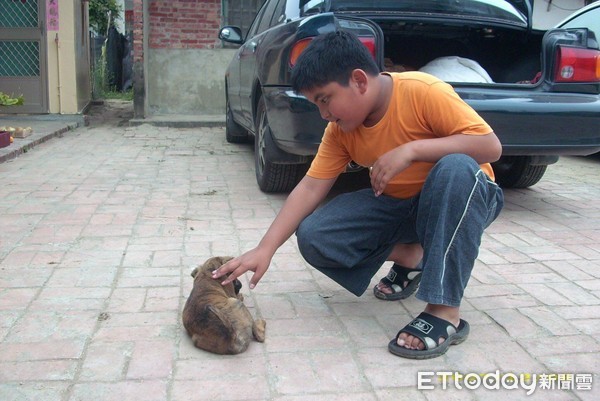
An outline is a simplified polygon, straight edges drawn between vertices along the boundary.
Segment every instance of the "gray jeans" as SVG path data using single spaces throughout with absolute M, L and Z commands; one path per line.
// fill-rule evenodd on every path
M 503 194 L 501 189 L 489 179 L 472 158 L 461 154 L 451 154 L 438 161 L 430 172 L 420 194 L 410 199 L 398 199 L 382 195 L 376 198 L 371 188 L 339 195 L 304 219 L 296 232 L 299 248 L 307 262 L 357 296 L 362 295 L 367 288 L 372 277 L 386 260 L 394 246 L 399 243 L 420 243 L 424 250 L 422 279 L 416 297 L 428 303 L 459 306 L 477 256 L 484 229 L 492 223 L 503 207 Z

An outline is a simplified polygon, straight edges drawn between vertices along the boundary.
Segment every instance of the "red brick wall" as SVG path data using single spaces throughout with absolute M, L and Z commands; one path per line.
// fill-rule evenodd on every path
M 144 32 L 143 27 L 143 0 L 134 0 L 133 5 L 133 62 L 143 62 L 143 36 Z
M 208 49 L 213 48 L 220 43 L 217 37 L 221 19 L 221 0 L 151 0 L 148 5 L 149 17 L 149 48 L 180 49 L 195 48 L 193 49 Z

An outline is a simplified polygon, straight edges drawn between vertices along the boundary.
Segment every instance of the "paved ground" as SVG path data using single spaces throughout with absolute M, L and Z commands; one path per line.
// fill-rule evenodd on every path
M 600 192 L 599 158 L 562 158 L 532 190 L 506 190 L 507 205 L 500 217 L 486 232 L 462 310 L 472 327 L 470 340 L 452 348 L 444 357 L 426 361 L 403 360 L 388 353 L 385 346 L 394 333 L 424 307 L 414 297 L 403 302 L 381 302 L 368 293 L 359 298 L 349 295 L 303 262 L 292 239 L 281 248 L 267 274 L 254 291 L 242 288 L 251 312 L 267 320 L 267 342 L 253 343 L 246 353 L 236 356 L 216 356 L 194 348 L 181 326 L 180 313 L 191 288 L 190 268 L 213 255 L 234 255 L 255 245 L 283 203 L 285 195 L 267 195 L 258 191 L 253 174 L 253 154 L 251 146 L 226 144 L 222 128 L 162 128 L 146 125 L 126 127 L 127 107 L 93 108 L 89 127 L 79 127 L 0 164 L 0 378 L 0 400 L 182 400 L 462 400 L 598 400 L 600 396 Z M 510 378 L 535 374 L 533 394 Z M 469 375 L 467 384 L 457 375 Z
M 65 132 L 76 128 L 85 125 L 85 116 L 79 115 L 44 115 L 34 116 L 6 115 L 0 114 L 0 129 L 4 130 L 12 127 L 33 128 L 32 133 L 24 138 L 16 138 L 14 143 L 6 147 L 0 148 L 0 163 L 15 158 L 36 146 L 55 137 L 59 137 Z

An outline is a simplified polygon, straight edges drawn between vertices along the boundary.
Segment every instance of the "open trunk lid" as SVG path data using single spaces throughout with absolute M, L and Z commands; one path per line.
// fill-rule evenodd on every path
M 396 18 L 400 16 L 404 19 L 435 20 L 463 20 L 467 19 L 473 23 L 490 24 L 501 26 L 507 26 L 518 27 L 530 30 L 532 26 L 532 0 L 473 0 L 451 1 L 421 0 L 373 0 L 369 1 L 357 0 L 302 0 L 300 3 L 301 15 L 306 16 L 314 13 L 333 12 L 340 15 L 347 13 L 368 18 L 386 16 L 386 18 Z

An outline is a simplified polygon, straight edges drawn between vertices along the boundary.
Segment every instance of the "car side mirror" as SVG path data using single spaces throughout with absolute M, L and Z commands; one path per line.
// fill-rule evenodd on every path
M 240 28 L 236 26 L 226 26 L 221 28 L 218 35 L 219 39 L 230 43 L 239 44 L 243 43 L 242 33 Z

